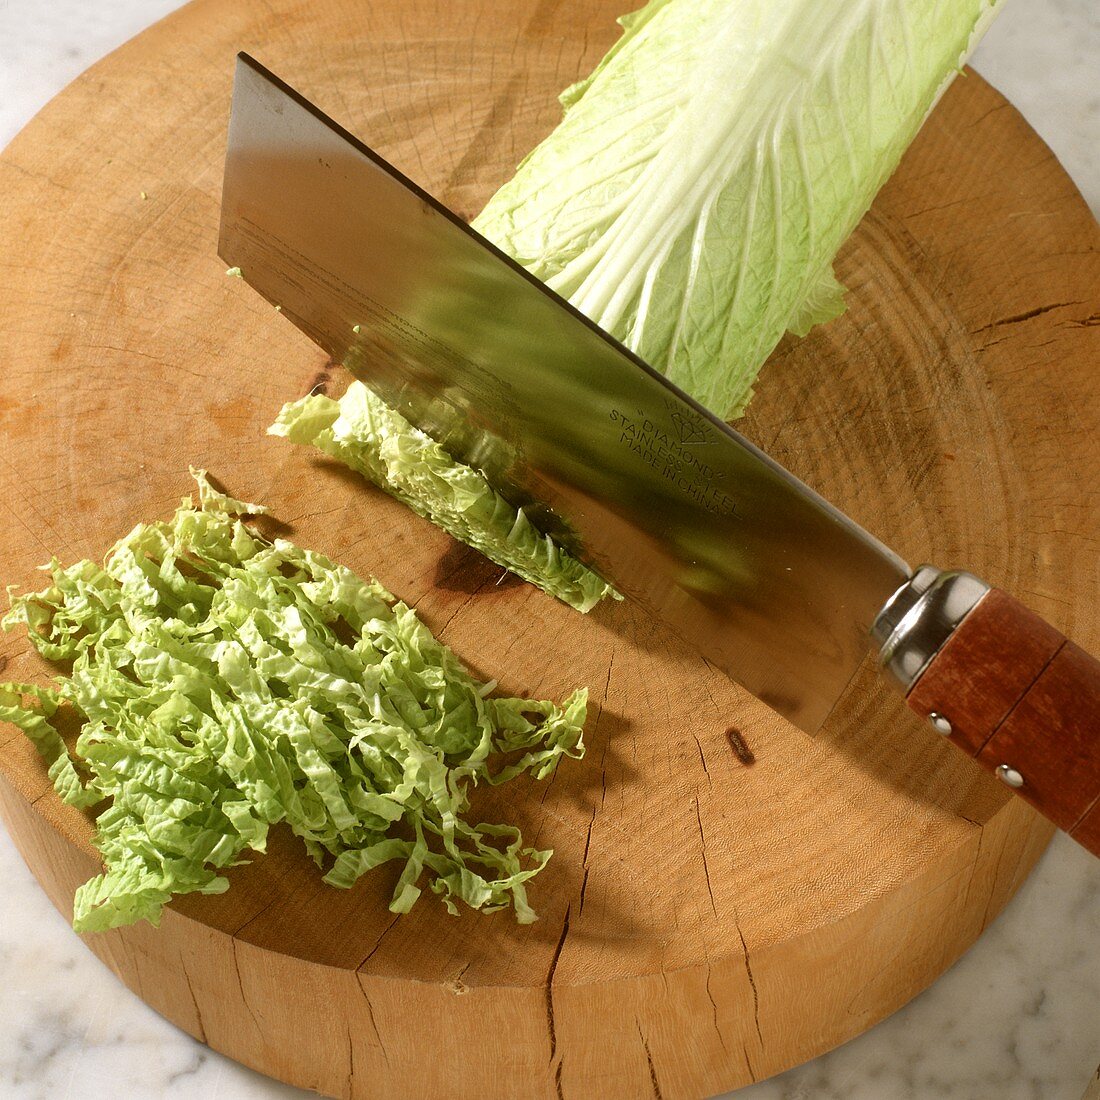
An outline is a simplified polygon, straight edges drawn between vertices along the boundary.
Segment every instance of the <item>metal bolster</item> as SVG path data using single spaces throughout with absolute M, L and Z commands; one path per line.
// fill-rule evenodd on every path
M 954 630 L 989 590 L 989 586 L 971 574 L 959 571 L 942 571 L 927 564 L 917 569 L 909 581 L 895 592 L 876 619 L 870 633 L 881 669 L 907 694 Z

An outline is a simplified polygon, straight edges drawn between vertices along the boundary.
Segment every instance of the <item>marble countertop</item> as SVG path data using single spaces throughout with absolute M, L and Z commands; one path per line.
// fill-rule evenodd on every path
M 1100 864 L 1060 834 L 1022 890 L 972 950 L 926 992 L 873 1030 L 828 1055 L 736 1094 L 744 1100 L 1079 1100 L 1100 1062 Z M 7 837 L 0 834 L 0 1072 L 0 1094 L 13 1100 L 142 1100 L 247 1100 L 311 1095 L 261 1077 L 195 1042 L 145 1006 L 88 952 L 40 891 Z M 995 24 L 976 54 L 974 65 L 1012 100 L 1058 155 L 1095 211 L 1100 211 L 1100 10 L 1095 0 L 1015 0 Z M 0 147 L 45 103 L 93 61 L 177 6 L 179 0 L 4 0 L 0 5 Z

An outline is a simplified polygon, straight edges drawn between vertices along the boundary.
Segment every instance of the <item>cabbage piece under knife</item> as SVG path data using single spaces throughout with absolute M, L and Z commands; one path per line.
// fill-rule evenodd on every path
M 619 596 L 611 587 L 533 526 L 523 511 L 512 506 L 497 493 L 481 473 L 452 459 L 440 445 L 407 421 L 357 380 L 338 401 L 319 393 L 285 405 L 269 432 L 302 444 L 309 444 L 344 463 L 432 522 L 496 562 L 584 613 L 605 596 Z

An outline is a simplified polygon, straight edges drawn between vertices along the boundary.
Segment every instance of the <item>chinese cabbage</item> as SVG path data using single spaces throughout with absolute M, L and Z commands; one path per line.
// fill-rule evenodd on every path
M 408 422 L 357 380 L 338 401 L 317 393 L 285 405 L 269 432 L 302 444 L 309 444 L 344 463 L 432 522 L 497 563 L 585 613 L 605 596 L 619 597 L 612 588 L 533 526 L 523 511 L 505 501 L 479 472 L 452 459 L 439 444 Z
M 142 920 L 158 924 L 163 907 L 175 894 L 223 892 L 229 881 L 220 873 L 249 851 L 264 851 L 270 826 L 287 823 L 334 886 L 349 888 L 362 874 L 387 861 L 402 863 L 389 908 L 407 912 L 426 881 L 452 913 L 458 901 L 485 912 L 511 906 L 520 922 L 535 920 L 525 885 L 546 863 L 552 852 L 523 847 L 520 831 L 509 825 L 471 824 L 464 817 L 472 784 L 499 784 L 525 772 L 540 780 L 553 772 L 562 756 L 581 757 L 587 693 L 578 690 L 563 703 L 495 697 L 388 591 L 322 556 L 279 538 L 269 543 L 240 520 L 262 510 L 217 492 L 199 470 L 199 507 L 186 498 L 171 521 L 137 526 L 113 548 L 104 563 L 49 564 L 51 582 L 42 592 L 14 596 L 3 627 L 26 626 L 32 643 L 48 660 L 73 662 L 52 688 L 0 683 L 0 718 L 20 726 L 44 757 L 57 790 L 70 805 L 98 807 L 94 840 L 106 869 L 75 892 L 74 928 L 93 932 Z M 53 723 L 59 707 L 71 708 L 83 724 L 72 754 Z
M 757 372 L 786 330 L 801 334 L 842 310 L 842 292 L 832 273 L 833 258 L 894 168 L 929 112 L 1004 0 L 655 0 L 621 21 L 625 33 L 589 77 L 563 92 L 564 120 L 521 164 L 515 176 L 496 193 L 473 224 L 478 230 L 668 377 L 721 416 L 739 414 L 748 402 Z

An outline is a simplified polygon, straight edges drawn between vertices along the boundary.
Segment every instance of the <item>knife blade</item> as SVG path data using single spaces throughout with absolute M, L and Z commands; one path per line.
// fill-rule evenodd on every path
M 245 53 L 237 61 L 223 189 L 219 254 L 305 334 L 457 459 L 482 471 L 498 491 L 615 587 L 695 645 L 705 657 L 794 724 L 811 733 L 826 719 L 870 649 L 934 726 L 1071 831 L 1081 826 L 1100 850 L 1100 743 L 1095 720 L 1071 704 L 1063 714 L 1087 767 L 1087 781 L 1067 800 L 998 757 L 990 747 L 1021 701 L 1035 698 L 1048 668 L 1071 643 L 1020 605 L 970 575 L 923 567 L 913 573 L 900 557 L 604 332 L 328 116 Z M 981 674 L 992 659 L 1002 671 L 976 695 L 959 676 Z M 1084 654 L 1090 676 L 1100 704 L 1100 665 Z M 1012 743 L 1018 759 L 1033 760 L 1035 748 Z
M 237 68 L 222 205 L 221 256 L 311 338 L 458 459 L 481 469 L 500 493 L 626 595 L 697 644 L 704 654 L 776 710 L 809 731 L 821 724 L 864 656 L 873 618 L 910 572 L 895 555 L 558 297 L 256 62 L 243 56 Z

